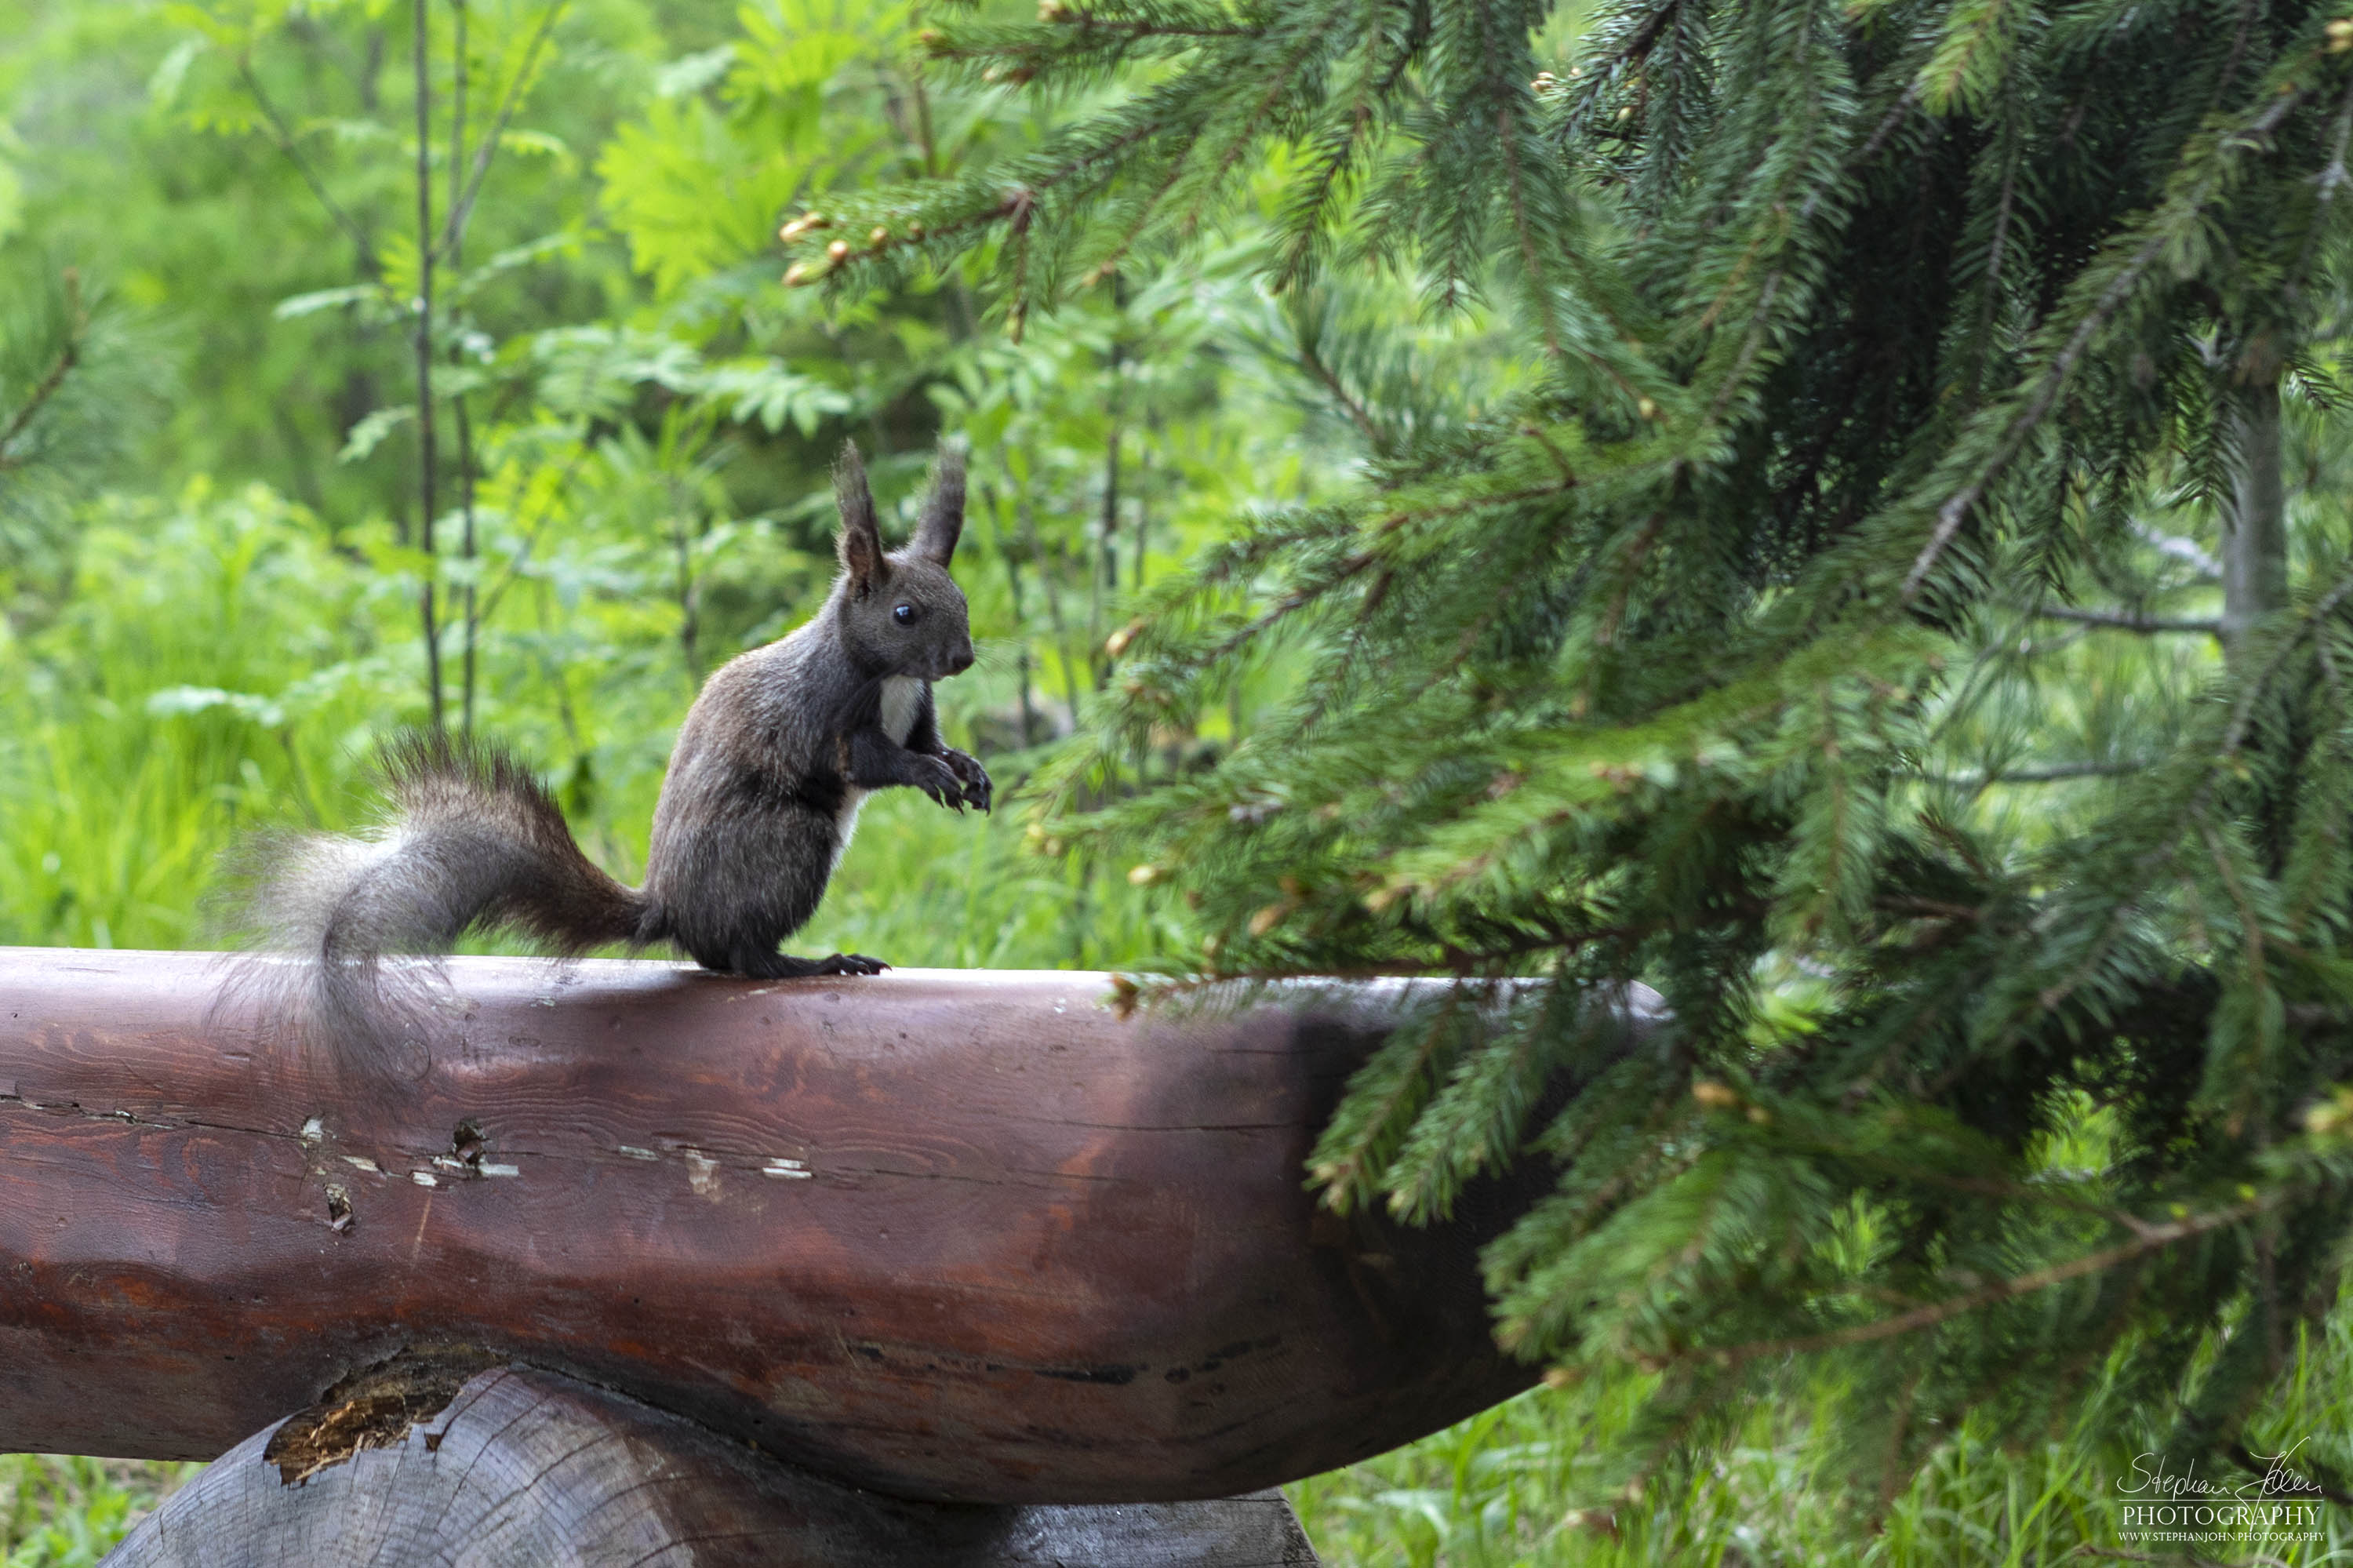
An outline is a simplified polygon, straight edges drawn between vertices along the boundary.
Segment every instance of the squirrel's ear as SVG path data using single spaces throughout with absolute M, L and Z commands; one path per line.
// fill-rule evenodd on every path
M 861 459 L 854 442 L 847 443 L 833 475 L 841 525 L 838 542 L 839 556 L 856 593 L 861 597 L 887 577 L 888 568 L 877 525 L 875 508 Z
M 962 440 L 943 440 L 934 467 L 931 488 L 923 507 L 919 526 L 910 547 L 912 554 L 946 567 L 950 562 L 963 526 L 965 498 L 965 451 Z

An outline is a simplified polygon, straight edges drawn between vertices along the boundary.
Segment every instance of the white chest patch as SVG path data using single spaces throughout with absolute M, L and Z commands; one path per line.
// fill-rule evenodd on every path
M 888 677 L 882 683 L 880 703 L 880 726 L 893 742 L 904 745 L 916 722 L 925 684 L 913 677 Z M 867 790 L 852 786 L 847 788 L 837 812 L 836 863 L 849 845 Z
M 882 683 L 881 698 L 881 727 L 894 741 L 903 746 L 915 723 L 924 688 L 923 683 L 915 677 L 887 677 Z

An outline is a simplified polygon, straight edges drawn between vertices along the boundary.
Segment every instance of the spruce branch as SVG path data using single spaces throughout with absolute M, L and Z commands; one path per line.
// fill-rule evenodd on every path
M 1736 397 L 1746 388 L 1749 371 L 1765 347 L 1773 318 L 1772 308 L 1789 275 L 1787 264 L 1776 268 L 1759 289 L 1741 345 L 1728 370 L 1720 378 L 1718 389 L 1708 409 L 1707 423 L 1712 426 L 1724 422 Z M 1824 198 L 1832 188 L 1873 160 L 1917 104 L 1917 85 L 1907 85 L 1855 153 L 1845 160 L 1836 180 L 1817 182 L 1809 188 L 1789 227 L 1793 233 L 1804 232 L 1812 223 Z M 1712 323 L 1722 303 L 1721 300 L 1712 303 L 1702 318 L 1703 325 Z
M 1032 159 L 902 197 L 934 262 L 991 238 L 1021 309 L 1044 307 L 1084 261 L 1196 243 L 1179 215 L 1227 212 L 1242 145 L 1287 149 L 1268 266 L 1297 307 L 1354 285 L 1354 262 L 1382 262 L 1437 314 L 1468 298 L 1519 335 L 1509 391 L 1461 371 L 1482 414 L 1449 422 L 1398 415 L 1343 332 L 1390 344 L 1428 329 L 1327 313 L 1265 357 L 1375 448 L 1363 485 L 1260 516 L 1143 598 L 1085 735 L 1039 771 L 1057 838 L 1131 852 L 1185 892 L 1204 948 L 1140 1001 L 1327 973 L 1466 977 L 1466 998 L 1656 983 L 1676 1019 L 1672 1047 L 1599 1063 L 1578 1054 L 1572 1008 L 1516 1004 L 1506 1031 L 1410 1039 L 1343 1101 L 1315 1183 L 1419 1220 L 1440 1213 L 1466 1179 L 1523 1153 L 1556 1160 L 1557 1188 L 1483 1258 L 1514 1349 L 1581 1369 L 1641 1360 L 1665 1377 L 1625 1455 L 1636 1472 L 1721 1438 L 1744 1402 L 1787 1383 L 1782 1353 L 1851 1350 L 1855 1491 L 1882 1497 L 1963 1422 L 2028 1433 L 2113 1391 L 2194 1402 L 2184 1441 L 2211 1453 L 2257 1392 L 2348 1218 L 2295 1160 L 2311 1098 L 2342 1078 L 2353 911 L 2353 625 L 2333 546 L 2295 553 L 2316 575 L 2217 673 L 2208 619 L 2159 610 L 2204 552 L 2138 520 L 2210 506 L 2234 450 L 2221 408 L 2253 332 L 2276 338 L 2296 437 L 2331 437 L 2345 416 L 2289 279 L 2335 271 L 2353 104 L 2318 10 L 1978 5 L 1718 7 L 1611 0 L 1566 80 L 1525 80 L 1543 8 L 1267 0 L 1219 16 L 1249 37 L 1000 37 L 1002 59 L 1102 93 Z M 1260 704 L 1247 736 L 1195 771 L 1124 787 L 1134 748 L 1200 726 L 1248 679 Z M 1528 1106 L 1558 1070 L 1583 1086 L 1531 1136 Z M 2081 1180 L 2036 1173 L 2063 1139 L 2095 1145 Z M 1105 19 L 1199 20 L 1180 4 L 1092 6 Z
M 1335 590 L 1383 558 L 1377 546 L 1358 551 L 1281 599 L 1208 651 L 1199 662 L 1213 664 L 1229 657 L 1302 610 L 1323 602 Z M 1418 509 L 1393 511 L 1371 525 L 1377 536 L 1393 535 L 1410 523 L 1435 521 L 1488 508 L 1504 508 L 1545 495 L 1563 493 L 1576 486 L 1573 476 L 1558 483 L 1477 495 Z
M 1900 599 L 1908 606 L 1917 596 L 1936 565 L 1990 484 L 2011 463 L 2055 407 L 2094 341 L 2137 291 L 2147 274 L 2179 239 L 2179 227 L 2196 221 L 2235 168 L 2235 156 L 2268 145 L 2269 138 L 2304 100 L 2304 90 L 2290 85 L 2274 96 L 2260 114 L 2215 133 L 2203 159 L 2209 165 L 2190 190 L 2174 198 L 2145 225 L 2139 244 L 2115 267 L 2097 296 L 2078 315 L 2071 333 L 2033 379 L 2031 390 L 2012 404 L 1988 456 L 1974 465 L 1969 478 L 1937 507 L 1936 526 L 1901 585 Z
M 89 313 L 82 299 L 79 273 L 71 268 L 62 273 L 67 306 L 66 339 L 54 361 L 0 431 L 0 472 L 19 467 L 27 461 L 26 454 L 15 449 L 43 410 L 58 394 L 79 365 L 90 325 Z
M 1337 9 L 1323 26 L 1303 29 L 1275 71 L 1270 72 L 1263 90 L 1249 115 L 1225 134 L 1226 149 L 1213 171 L 1195 177 L 1204 187 L 1206 196 L 1229 179 L 1243 155 L 1253 148 L 1270 114 L 1293 83 L 1293 76 L 1338 23 Z M 1140 205 L 1126 230 L 1096 262 L 1090 274 L 1091 281 L 1107 276 L 1129 252 L 1161 203 L 1187 175 L 1191 147 L 1168 156 L 1168 172 L 1159 186 Z M 1198 220 L 1198 206 L 1186 217 L 1183 228 L 1188 234 Z
M 2029 1011 L 2050 1014 L 2073 998 L 2113 952 L 2127 928 L 2145 911 L 2154 880 L 2176 860 L 2181 845 L 2181 828 L 2203 822 L 2253 732 L 2255 715 L 2297 649 L 2353 597 L 2353 569 L 2348 571 L 2273 634 L 2264 662 L 2239 683 L 2226 726 L 2218 741 L 2196 765 L 2193 788 L 2171 819 L 2174 828 L 2139 848 L 2117 885 L 2124 890 L 2108 912 L 2083 958 L 2057 980 L 2043 987 L 2000 1023 L 2000 1037 L 2013 1041 Z M 1943 1089 L 1959 1070 L 1957 1065 L 1936 1086 Z
M 2353 72 L 2349 74 L 2334 122 L 2327 159 L 2314 180 L 2316 185 L 2315 210 L 2306 226 L 2301 251 L 2284 285 L 2283 296 L 2291 307 L 2297 303 L 2312 270 L 2331 209 L 2339 190 L 2353 180 L 2346 163 L 2348 142 L 2353 142 Z
M 2223 622 L 2218 618 L 2165 618 L 2124 611 L 2057 605 L 2038 605 L 2030 612 L 2039 618 L 2147 634 L 2180 634 L 2200 635 L 2220 640 L 2225 635 Z
M 1924 782 L 1979 791 L 1995 785 L 2017 785 L 2071 781 L 2092 778 L 2122 777 L 2144 771 L 2156 764 L 2150 759 L 2133 759 L 2056 764 L 1964 774 L 1924 773 L 1917 776 Z
M 1389 119 L 1389 106 L 1404 76 L 1428 43 L 1428 14 L 1418 10 L 1386 71 L 1376 83 L 1371 69 L 1386 39 L 1379 28 L 1365 28 L 1365 67 L 1358 72 L 1356 93 L 1344 110 L 1332 114 L 1323 135 L 1314 143 L 1309 175 L 1293 182 L 1284 194 L 1282 219 L 1285 238 L 1273 279 L 1277 293 L 1288 293 L 1304 286 L 1313 264 L 1322 253 L 1338 193 L 1369 143 Z
M 1725 1367 L 1767 1357 L 1808 1354 L 1876 1341 L 1915 1332 L 2073 1280 L 2139 1261 L 2191 1239 L 2245 1223 L 2278 1209 L 2286 1196 L 2275 1192 L 2179 1221 L 2147 1226 L 2131 1240 L 2115 1246 L 1996 1281 L 1978 1289 L 1882 1319 L 1812 1335 L 1695 1350 L 1686 1352 L 1687 1358 Z

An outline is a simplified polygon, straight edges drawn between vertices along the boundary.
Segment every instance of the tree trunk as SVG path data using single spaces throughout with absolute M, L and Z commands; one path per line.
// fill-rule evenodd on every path
M 108 1568 L 1314 1568 L 1316 1559 L 1279 1491 L 1214 1501 L 1125 1507 L 970 1507 L 908 1502 L 858 1490 L 761 1457 L 689 1422 L 589 1384 L 532 1369 L 494 1368 L 458 1384 L 424 1369 L 386 1368 L 304 1413 L 248 1438 L 152 1514 L 106 1561 Z

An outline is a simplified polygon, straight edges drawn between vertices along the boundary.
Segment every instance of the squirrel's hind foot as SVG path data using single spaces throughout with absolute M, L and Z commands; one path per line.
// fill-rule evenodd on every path
M 859 954 L 836 953 L 823 959 L 807 959 L 777 952 L 756 952 L 734 955 L 725 968 L 746 977 L 760 979 L 793 979 L 846 975 L 874 975 L 891 967 L 884 961 Z

